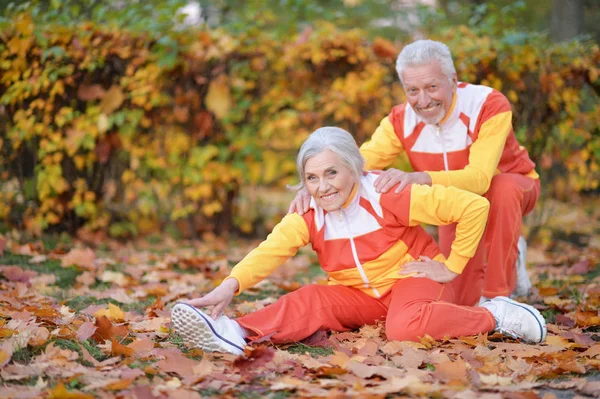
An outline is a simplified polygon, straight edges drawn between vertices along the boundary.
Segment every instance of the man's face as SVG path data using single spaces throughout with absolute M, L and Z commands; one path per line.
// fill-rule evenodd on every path
M 336 154 L 329 150 L 325 150 L 319 154 L 308 159 L 305 164 L 304 183 L 310 194 L 315 200 L 320 207 L 329 212 L 339 210 L 347 201 L 355 183 L 356 179 L 351 171 L 340 159 Z
M 404 89 L 409 103 L 416 113 L 428 124 L 437 124 L 443 119 L 450 109 L 452 102 L 453 94 L 456 89 L 457 79 L 455 74 L 451 80 L 443 73 L 439 62 L 434 62 L 429 64 L 416 66 L 407 66 L 402 73 L 402 80 Z

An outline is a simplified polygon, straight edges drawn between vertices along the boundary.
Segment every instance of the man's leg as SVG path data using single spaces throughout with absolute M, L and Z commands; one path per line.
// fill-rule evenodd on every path
M 460 305 L 473 306 L 477 304 L 483 292 L 485 268 L 485 247 L 482 239 L 473 258 L 467 264 L 462 273 L 449 283 L 452 287 L 454 294 L 454 303 Z M 450 252 L 451 246 L 455 238 L 456 223 L 439 227 L 439 235 L 438 240 L 440 249 L 447 258 Z
M 484 282 L 483 295 L 489 298 L 500 296 L 508 296 L 514 291 L 516 283 L 516 272 L 515 265 L 518 254 L 517 244 L 521 233 L 522 217 L 533 209 L 539 197 L 540 187 L 540 181 L 519 174 L 503 173 L 493 178 L 490 188 L 484 196 L 490 201 L 490 210 L 485 234 L 483 239 L 487 255 L 487 263 Z
M 363 326 L 367 324 L 373 324 L 386 317 L 387 307 L 377 299 L 371 297 L 356 289 L 343 286 L 332 286 L 311 284 L 283 296 L 274 303 L 262 309 L 234 320 L 250 332 L 248 338 L 254 340 L 268 336 L 273 343 L 282 343 L 299 341 L 310 336 L 318 330 L 345 331 Z
M 389 298 L 389 310 L 386 321 L 386 334 L 389 339 L 418 341 L 421 336 L 429 335 L 435 339 L 450 338 L 475 334 L 492 331 L 496 325 L 492 314 L 486 309 L 479 307 L 460 306 L 453 303 L 454 297 L 451 286 L 447 284 L 441 284 L 426 278 L 406 278 L 395 283 Z

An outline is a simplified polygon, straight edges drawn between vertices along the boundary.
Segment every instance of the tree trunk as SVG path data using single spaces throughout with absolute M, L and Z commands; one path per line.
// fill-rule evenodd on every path
M 583 27 L 584 25 L 584 0 L 553 0 L 551 33 L 552 39 L 555 42 L 570 40 L 584 33 Z

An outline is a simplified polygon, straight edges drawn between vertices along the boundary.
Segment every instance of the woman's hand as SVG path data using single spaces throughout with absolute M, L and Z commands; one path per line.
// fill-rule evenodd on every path
M 298 191 L 288 210 L 288 214 L 296 212 L 301 215 L 309 211 L 310 201 L 311 197 L 307 189 L 304 187 Z
M 424 277 L 440 283 L 446 283 L 451 281 L 459 275 L 446 268 L 448 267 L 443 263 L 435 261 L 425 256 L 419 256 L 420 261 L 416 261 L 408 262 L 401 266 L 399 273 L 402 275 L 415 274 L 410 277 L 422 278 Z
M 217 319 L 223 312 L 224 308 L 228 306 L 239 288 L 239 282 L 234 278 L 226 280 L 208 294 L 202 297 L 184 301 L 186 303 L 196 307 L 204 307 L 214 305 L 211 315 L 212 319 Z

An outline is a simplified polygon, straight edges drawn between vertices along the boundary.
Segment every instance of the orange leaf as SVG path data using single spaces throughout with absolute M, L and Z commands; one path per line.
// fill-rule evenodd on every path
M 109 319 L 104 316 L 101 316 L 96 318 L 96 324 L 97 330 L 92 336 L 92 340 L 93 339 L 98 342 L 102 342 L 106 340 L 111 340 L 116 337 L 122 337 L 127 336 L 129 332 L 126 326 L 114 326 Z
M 394 47 L 393 43 L 386 39 L 377 36 L 373 42 L 373 50 L 376 55 L 381 58 L 391 59 L 395 59 L 398 53 L 397 49 Z
M 109 384 L 105 386 L 105 389 L 115 391 L 119 391 L 127 388 L 133 383 L 134 379 L 123 379 Z
M 5 340 L 0 348 L 0 368 L 7 364 L 11 359 L 13 352 L 12 346 L 10 342 L 6 341 Z
M 49 398 L 52 399 L 94 399 L 93 395 L 88 394 L 78 391 L 68 391 L 65 387 L 63 383 L 59 383 L 59 384 L 49 391 Z
M 119 343 L 115 340 L 113 338 L 112 343 L 112 347 L 111 354 L 114 356 L 123 356 L 128 357 L 132 356 L 135 352 L 133 348 L 128 347 Z

